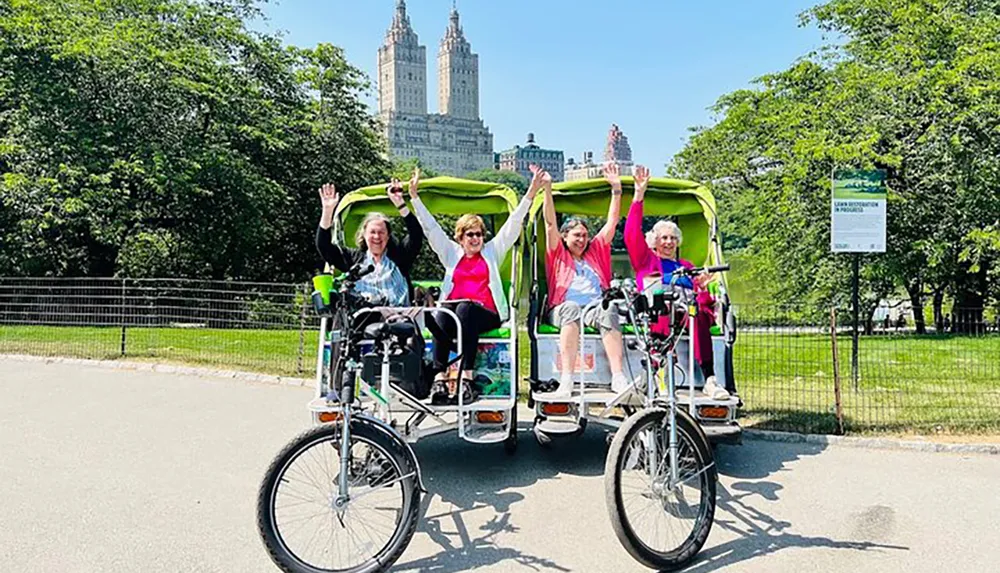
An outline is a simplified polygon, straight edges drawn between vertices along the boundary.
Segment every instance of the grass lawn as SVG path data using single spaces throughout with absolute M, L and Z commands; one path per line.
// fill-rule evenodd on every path
M 863 336 L 859 346 L 859 382 L 855 392 L 851 374 L 851 345 L 849 337 L 837 338 L 843 412 L 849 432 L 889 431 L 901 432 L 939 429 L 945 431 L 1000 431 L 1000 336 L 970 337 L 932 336 Z M 836 429 L 833 357 L 829 335 L 743 331 L 739 335 L 734 354 L 734 370 L 739 392 L 745 403 L 741 423 L 747 426 L 830 433 Z M 307 331 L 301 339 L 298 330 L 227 330 L 168 328 L 129 328 L 126 332 L 126 359 L 151 360 L 310 378 L 314 370 L 317 334 Z M 111 327 L 0 326 L 0 353 L 104 359 L 121 359 L 121 328 Z M 519 352 L 522 377 L 528 375 L 529 340 L 522 330 Z

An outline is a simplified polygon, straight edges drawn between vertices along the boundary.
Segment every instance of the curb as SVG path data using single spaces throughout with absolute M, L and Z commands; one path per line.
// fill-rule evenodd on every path
M 898 439 L 837 436 L 831 435 L 802 434 L 764 430 L 745 429 L 743 433 L 744 439 L 773 442 L 788 443 L 801 443 L 817 445 L 904 451 L 914 451 L 928 453 L 976 454 L 1000 455 L 1000 444 L 950 444 Z
M 120 370 L 141 371 L 194 376 L 223 378 L 257 383 L 315 388 L 314 380 L 301 378 L 272 375 L 260 373 L 156 363 L 110 360 L 101 360 L 58 357 L 45 357 L 29 355 L 5 354 L 0 354 L 0 359 L 15 361 L 51 364 L 61 364 L 80 365 L 113 370 Z
M 950 444 L 898 439 L 855 437 L 813 434 L 804 434 L 766 430 L 743 429 L 743 439 L 782 443 L 796 443 L 816 445 L 933 453 L 1000 455 L 1000 444 Z M 101 360 L 9 354 L 0 354 L 0 359 L 27 362 L 83 365 L 113 370 L 143 371 L 194 376 L 223 378 L 256 383 L 315 388 L 314 379 L 287 377 L 258 373 L 167 364 L 109 360 Z

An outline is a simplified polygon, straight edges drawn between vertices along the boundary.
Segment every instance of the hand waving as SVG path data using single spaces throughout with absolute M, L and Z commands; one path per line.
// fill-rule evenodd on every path
M 642 201 L 650 179 L 650 172 L 644 165 L 637 165 L 635 169 L 634 182 L 635 189 L 633 199 L 635 201 Z
M 403 190 L 401 182 L 394 177 L 387 188 L 387 194 L 391 202 L 397 209 L 401 209 L 405 204 L 405 202 L 402 193 Z
M 532 164 L 529 167 L 533 175 L 528 188 L 527 195 L 534 197 L 538 190 L 545 185 L 545 177 L 547 174 L 540 166 Z M 549 175 L 549 180 L 551 183 L 551 178 Z
M 415 167 L 412 175 L 409 181 L 409 192 L 410 198 L 414 200 L 418 198 L 418 192 L 420 176 L 420 171 L 419 167 Z
M 319 190 L 323 211 L 332 213 L 336 208 L 339 202 L 339 197 L 336 190 L 335 185 L 331 183 L 326 183 Z
M 603 171 L 605 179 L 609 182 L 613 190 L 620 192 L 621 190 L 621 183 L 620 170 L 618 164 L 615 162 L 609 162 L 604 165 Z

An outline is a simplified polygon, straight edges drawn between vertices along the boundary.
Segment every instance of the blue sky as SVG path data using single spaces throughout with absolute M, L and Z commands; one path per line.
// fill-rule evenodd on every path
M 464 32 L 480 62 L 481 115 L 493 134 L 496 151 L 522 144 L 531 131 L 541 146 L 563 150 L 569 159 L 591 149 L 600 158 L 609 126 L 616 122 L 629 138 L 635 161 L 648 165 L 655 174 L 662 174 L 666 161 L 682 148 L 690 127 L 712 122 L 708 109 L 721 95 L 748 86 L 755 77 L 782 69 L 825 42 L 816 27 L 799 28 L 797 15 L 820 0 L 617 0 L 610 2 L 559 0 L 458 0 Z M 326 42 L 343 47 L 350 62 L 374 79 L 378 50 L 394 12 L 395 0 L 273 0 L 264 6 L 268 19 L 258 27 L 282 34 L 287 42 L 304 47 Z M 438 44 L 446 28 L 452 0 L 409 0 L 406 7 L 413 27 L 428 52 L 428 111 L 437 111 L 436 62 Z M 364 98 L 374 110 L 374 89 Z

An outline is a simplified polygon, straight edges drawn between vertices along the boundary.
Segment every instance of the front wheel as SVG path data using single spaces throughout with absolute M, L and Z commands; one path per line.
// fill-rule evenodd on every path
M 388 570 L 404 551 L 413 536 L 418 520 L 419 496 L 417 471 L 405 450 L 405 445 L 385 433 L 362 424 L 352 423 L 347 468 L 348 498 L 340 497 L 341 449 L 341 423 L 312 427 L 295 438 L 276 456 L 266 473 L 258 494 L 257 512 L 259 533 L 273 561 L 286 573 L 370 573 Z
M 712 454 L 695 423 L 683 413 L 677 414 L 677 479 L 672 484 L 669 457 L 669 412 L 661 408 L 651 408 L 639 412 L 629 418 L 616 433 L 607 457 L 604 477 L 606 501 L 614 531 L 625 548 L 634 558 L 647 567 L 659 570 L 675 570 L 686 566 L 698 553 L 707 539 L 714 519 L 717 473 Z

